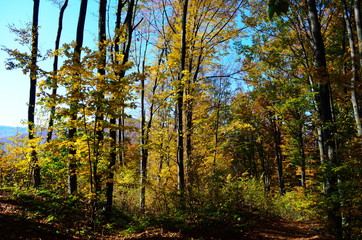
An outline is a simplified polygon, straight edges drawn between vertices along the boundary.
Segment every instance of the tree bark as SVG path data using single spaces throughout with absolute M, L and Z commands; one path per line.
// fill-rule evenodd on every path
M 54 50 L 55 52 L 59 50 L 61 34 L 62 32 L 63 23 L 63 19 L 64 13 L 68 5 L 68 0 L 65 0 L 60 10 L 58 22 L 58 27 Z M 59 55 L 55 54 L 53 64 L 53 82 L 52 97 L 55 98 L 57 93 L 57 89 L 58 89 L 56 81 L 55 76 L 57 76 L 58 68 L 58 56 Z M 48 126 L 47 142 L 48 142 L 52 139 L 53 131 L 54 120 L 55 110 L 55 106 L 54 104 L 51 108 L 49 121 Z
M 28 118 L 28 127 L 29 139 L 30 141 L 35 138 L 35 132 L 34 125 L 36 97 L 37 72 L 38 68 L 37 66 L 38 44 L 38 26 L 39 10 L 40 0 L 34 0 L 33 12 L 32 33 L 31 59 L 30 64 L 30 91 L 29 95 Z M 38 164 L 37 154 L 35 148 L 35 146 L 31 146 L 32 150 L 31 151 L 31 162 L 33 165 L 33 185 L 35 188 L 39 188 L 41 184 L 40 167 Z
M 362 25 L 361 6 L 361 0 L 354 0 L 353 8 L 354 8 L 355 17 L 355 21 L 357 32 L 358 45 L 359 59 L 360 64 L 359 62 L 360 69 L 362 69 Z
M 105 69 L 106 67 L 106 48 L 105 44 L 106 36 L 106 14 L 107 0 L 100 0 L 99 5 L 99 9 L 98 32 L 98 50 L 101 56 L 99 60 L 100 66 L 98 69 L 99 76 L 103 77 L 106 73 Z M 95 157 L 96 157 L 96 161 L 94 164 L 95 169 L 97 169 L 98 160 L 100 153 L 99 149 L 104 138 L 103 119 L 104 121 L 104 110 L 102 105 L 97 107 L 96 120 L 95 122 L 96 126 L 96 143 L 95 148 L 96 152 Z M 100 184 L 99 179 L 99 175 L 98 177 L 97 171 L 93 171 L 96 190 L 96 194 L 101 191 L 99 184 Z M 103 102 L 104 98 L 103 89 L 98 89 L 99 93 L 98 98 L 99 96 L 98 102 Z
M 83 45 L 84 29 L 85 22 L 87 9 L 88 0 L 82 0 L 81 2 L 76 35 L 76 45 L 74 51 L 74 64 L 80 67 L 81 57 L 81 49 Z M 77 151 L 76 150 L 74 144 L 69 148 L 69 162 L 68 181 L 69 187 L 68 185 L 68 190 L 69 194 L 75 194 L 77 191 L 77 173 L 76 175 L 77 168 L 77 164 L 75 156 Z M 73 122 L 77 121 L 78 107 L 78 102 L 71 102 L 71 121 Z M 68 136 L 71 141 L 75 142 L 75 135 L 77 130 L 75 126 L 72 126 L 69 130 Z
M 140 208 L 141 212 L 145 212 L 145 190 L 146 190 L 145 186 L 147 179 L 147 166 L 148 152 L 146 148 L 146 126 L 145 105 L 145 81 L 144 77 L 142 77 L 141 82 L 141 133 L 141 151 L 140 172 Z
M 318 90 L 319 104 L 320 118 L 322 125 L 321 143 L 324 154 L 322 163 L 325 167 L 324 182 L 324 191 L 327 197 L 331 201 L 332 207 L 328 211 L 328 220 L 331 225 L 330 228 L 338 237 L 342 237 L 342 221 L 340 211 L 340 205 L 339 200 L 333 200 L 338 195 L 337 182 L 337 178 L 333 168 L 338 165 L 335 150 L 336 150 L 335 141 L 333 135 L 334 132 L 333 127 L 334 122 L 332 109 L 333 109 L 332 99 L 330 89 L 330 84 L 329 75 L 327 69 L 325 50 L 323 38 L 321 32 L 321 28 L 316 7 L 316 0 L 307 0 L 308 8 L 308 16 L 309 18 L 315 51 L 315 69 L 314 78 L 318 84 Z
M 101 104 L 96 107 L 95 120 L 95 142 L 93 146 L 94 155 L 93 170 L 91 173 L 91 178 L 93 177 L 94 188 L 92 194 L 94 194 L 91 199 L 92 205 L 92 215 L 91 220 L 95 225 L 96 219 L 96 210 L 98 207 L 98 201 L 99 195 L 101 191 L 100 180 L 100 176 L 98 173 L 98 166 L 99 158 L 101 154 L 102 143 L 104 139 L 104 128 L 103 130 L 104 110 L 102 104 L 104 100 L 104 94 L 102 88 L 102 83 L 103 79 L 98 80 L 100 84 L 97 88 L 96 102 Z M 98 52 L 100 53 L 99 66 L 97 70 L 98 74 L 100 78 L 104 77 L 105 73 L 106 63 L 106 48 L 105 44 L 106 36 L 106 20 L 107 0 L 99 0 L 98 23 Z
M 112 209 L 113 203 L 114 180 L 114 169 L 113 169 L 116 164 L 117 153 L 116 149 L 117 143 L 117 131 L 113 129 L 115 127 L 116 123 L 116 119 L 117 118 L 113 117 L 110 120 L 110 124 L 114 126 L 111 127 L 110 134 L 110 138 L 111 136 L 113 146 L 111 146 L 112 149 L 110 154 L 110 158 L 108 166 L 108 180 L 106 184 L 106 215 L 110 215 Z M 114 47 L 116 54 L 119 52 L 119 45 L 120 37 L 119 37 L 121 14 L 123 8 L 125 4 L 122 0 L 118 0 L 118 4 L 117 8 L 116 19 L 115 34 Z M 118 62 L 114 56 L 114 61 Z M 118 74 L 117 72 L 116 75 Z
M 152 125 L 154 113 L 154 102 L 155 101 L 151 100 L 151 105 L 149 111 L 150 116 L 147 125 L 146 122 L 145 97 L 145 78 L 144 73 L 141 80 L 141 151 L 140 174 L 141 172 L 140 181 L 141 188 L 140 195 L 140 208 L 141 212 L 145 212 L 146 200 L 146 188 L 145 184 L 147 183 L 147 165 L 149 152 L 147 146 L 149 142 L 149 133 Z M 143 56 L 142 69 L 142 73 L 146 72 L 145 71 L 146 65 L 146 57 L 149 38 L 145 44 L 145 48 Z M 153 87 L 152 92 L 152 96 L 155 96 L 158 84 L 158 77 L 156 77 Z M 158 61 L 158 65 L 161 65 L 164 49 L 162 49 Z M 163 162 L 161 157 L 160 161 Z M 162 167 L 162 162 L 161 166 Z
M 357 95 L 356 90 L 356 84 L 359 80 L 359 66 L 358 64 L 356 51 L 355 44 L 355 38 L 353 32 L 352 26 L 347 5 L 346 0 L 341 1 L 343 4 L 344 16 L 346 27 L 347 32 L 350 51 L 351 61 L 351 68 L 352 72 L 351 83 L 351 101 L 353 109 L 356 127 L 358 136 L 362 136 L 362 127 L 360 115 L 359 104 Z
M 186 29 L 187 22 L 188 0 L 185 0 L 183 3 L 182 15 L 181 38 L 180 66 L 180 71 L 178 77 L 177 102 L 177 111 L 178 115 L 177 122 L 177 129 L 178 133 L 177 142 L 177 153 L 178 175 L 178 188 L 180 195 L 181 207 L 184 207 L 185 182 L 184 171 L 184 146 L 183 118 L 184 86 L 182 82 L 185 75 L 184 72 L 186 69 L 186 39 L 187 27 Z

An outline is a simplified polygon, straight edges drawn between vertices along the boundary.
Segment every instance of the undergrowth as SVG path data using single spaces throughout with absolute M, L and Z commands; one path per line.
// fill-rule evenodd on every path
M 288 191 L 284 194 L 280 194 L 277 192 L 269 191 L 271 192 L 265 191 L 263 183 L 261 179 L 244 177 L 237 180 L 234 184 L 238 184 L 241 190 L 241 197 L 243 200 L 245 205 L 257 210 L 259 213 L 264 214 L 278 216 L 285 219 L 298 220 L 315 220 L 319 216 L 317 200 L 319 195 L 313 191 L 309 191 L 301 187 L 296 187 Z
M 73 236 L 95 238 L 108 235 L 118 235 L 125 236 L 155 229 L 163 229 L 167 231 L 180 233 L 197 238 L 203 236 L 210 236 L 224 238 L 228 236 L 237 236 L 250 229 L 257 223 L 260 216 L 273 217 L 297 220 L 311 220 L 318 216 L 316 196 L 302 188 L 294 188 L 283 195 L 265 191 L 262 180 L 254 178 L 243 177 L 226 181 L 215 189 L 202 192 L 195 192 L 193 196 L 194 200 L 186 205 L 186 209 L 170 208 L 164 208 L 168 211 L 154 211 L 150 206 L 145 214 L 135 211 L 125 211 L 119 206 L 114 208 L 111 215 L 106 216 L 103 211 L 101 200 L 96 211 L 96 219 L 91 219 L 91 204 L 88 199 L 80 194 L 75 196 L 57 194 L 48 190 L 20 190 L 16 188 L 10 189 L 13 193 L 11 198 L 16 201 L 21 209 L 26 210 L 27 218 L 40 219 L 59 228 L 60 232 Z M 171 198 L 175 196 L 170 193 Z

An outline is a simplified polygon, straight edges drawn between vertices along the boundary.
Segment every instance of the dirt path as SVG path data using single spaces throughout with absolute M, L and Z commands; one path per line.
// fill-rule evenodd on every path
M 282 219 L 275 220 L 267 219 L 269 220 L 264 220 L 258 224 L 258 226 L 253 230 L 247 233 L 245 239 L 258 240 L 270 239 L 274 240 L 278 239 L 293 240 L 331 240 L 336 239 L 331 235 L 327 234 L 322 228 L 321 224 L 302 221 L 294 221 Z
M 278 240 L 282 239 L 291 240 L 334 240 L 333 236 L 329 235 L 323 231 L 320 224 L 301 221 L 293 221 L 281 219 L 262 218 L 258 222 L 255 228 L 247 232 L 235 234 L 227 235 L 222 234 L 216 237 L 217 234 L 209 233 L 208 236 L 196 234 L 196 239 L 189 236 L 184 236 L 180 233 L 171 233 L 158 228 L 152 231 L 148 231 L 123 238 L 117 236 L 109 237 L 93 238 L 96 239 L 108 240 L 113 239 L 125 239 L 129 240 L 136 239 L 182 239 L 186 240 L 197 239 L 210 239 L 241 240 L 245 239 L 256 240 L 267 240 L 265 239 Z M 30 219 L 26 217 L 25 210 L 18 207 L 18 203 L 0 194 L 0 239 L 8 240 L 17 239 L 27 239 L 25 240 L 40 239 L 44 240 L 51 239 L 75 239 L 72 236 L 61 234 L 58 232 L 64 232 L 64 229 L 58 229 L 55 225 L 47 223 L 43 218 L 38 218 L 34 217 Z M 82 239 L 80 235 L 76 239 Z
M 198 235 L 194 238 L 187 236 L 183 236 L 179 234 L 173 233 L 163 234 L 159 231 L 145 232 L 126 237 L 125 240 L 146 239 L 175 239 L 192 240 L 196 239 L 211 240 L 258 240 L 328 240 L 337 240 L 333 237 L 322 230 L 322 226 L 317 223 L 313 223 L 302 221 L 295 221 L 280 219 L 275 220 L 269 219 L 263 219 L 254 229 L 247 232 L 241 234 L 237 234 L 214 237 L 216 235 L 212 236 Z

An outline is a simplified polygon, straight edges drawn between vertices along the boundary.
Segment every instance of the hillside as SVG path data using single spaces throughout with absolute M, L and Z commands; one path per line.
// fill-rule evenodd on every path
M 323 230 L 322 224 L 314 221 L 301 221 L 269 217 L 250 213 L 239 223 L 234 222 L 231 218 L 221 218 L 217 216 L 195 219 L 188 218 L 183 221 L 178 220 L 174 217 L 168 217 L 158 222 L 150 218 L 141 221 L 120 215 L 112 220 L 112 223 L 106 223 L 100 217 L 95 229 L 91 229 L 92 224 L 87 217 L 90 214 L 82 203 L 74 199 L 52 195 L 44 191 L 40 191 L 34 195 L 21 194 L 16 195 L 5 189 L 0 189 L 0 235 L 5 239 L 93 239 L 112 240 L 155 239 L 183 240 L 196 239 L 260 240 L 277 239 L 302 240 L 332 240 L 336 238 Z
M 25 127 L 20 127 L 4 126 L 0 126 L 0 139 L 10 137 L 19 134 L 23 134 L 27 132 L 27 128 Z

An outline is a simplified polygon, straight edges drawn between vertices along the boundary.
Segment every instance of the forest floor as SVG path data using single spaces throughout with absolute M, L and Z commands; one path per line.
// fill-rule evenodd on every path
M 50 221 L 49 216 L 32 211 L 28 211 L 29 207 L 20 199 L 15 199 L 10 197 L 9 193 L 0 191 L 0 239 L 9 240 L 21 239 L 32 240 L 40 240 L 89 239 L 115 240 L 119 239 L 129 240 L 138 239 L 223 239 L 227 240 L 240 239 L 260 240 L 273 239 L 306 240 L 330 240 L 335 239 L 323 230 L 321 223 L 270 218 L 261 216 L 253 219 L 254 224 L 246 230 L 240 231 L 224 231 L 215 227 L 211 230 L 197 232 L 193 231 L 184 234 L 176 231 L 168 231 L 163 228 L 150 228 L 146 231 L 132 235 L 120 237 L 116 228 L 106 234 L 102 231 L 96 233 L 84 230 L 84 226 L 70 226 L 71 219 L 65 219 L 62 221 Z M 67 231 L 73 227 L 73 231 Z M 79 227 L 78 233 L 75 229 Z

